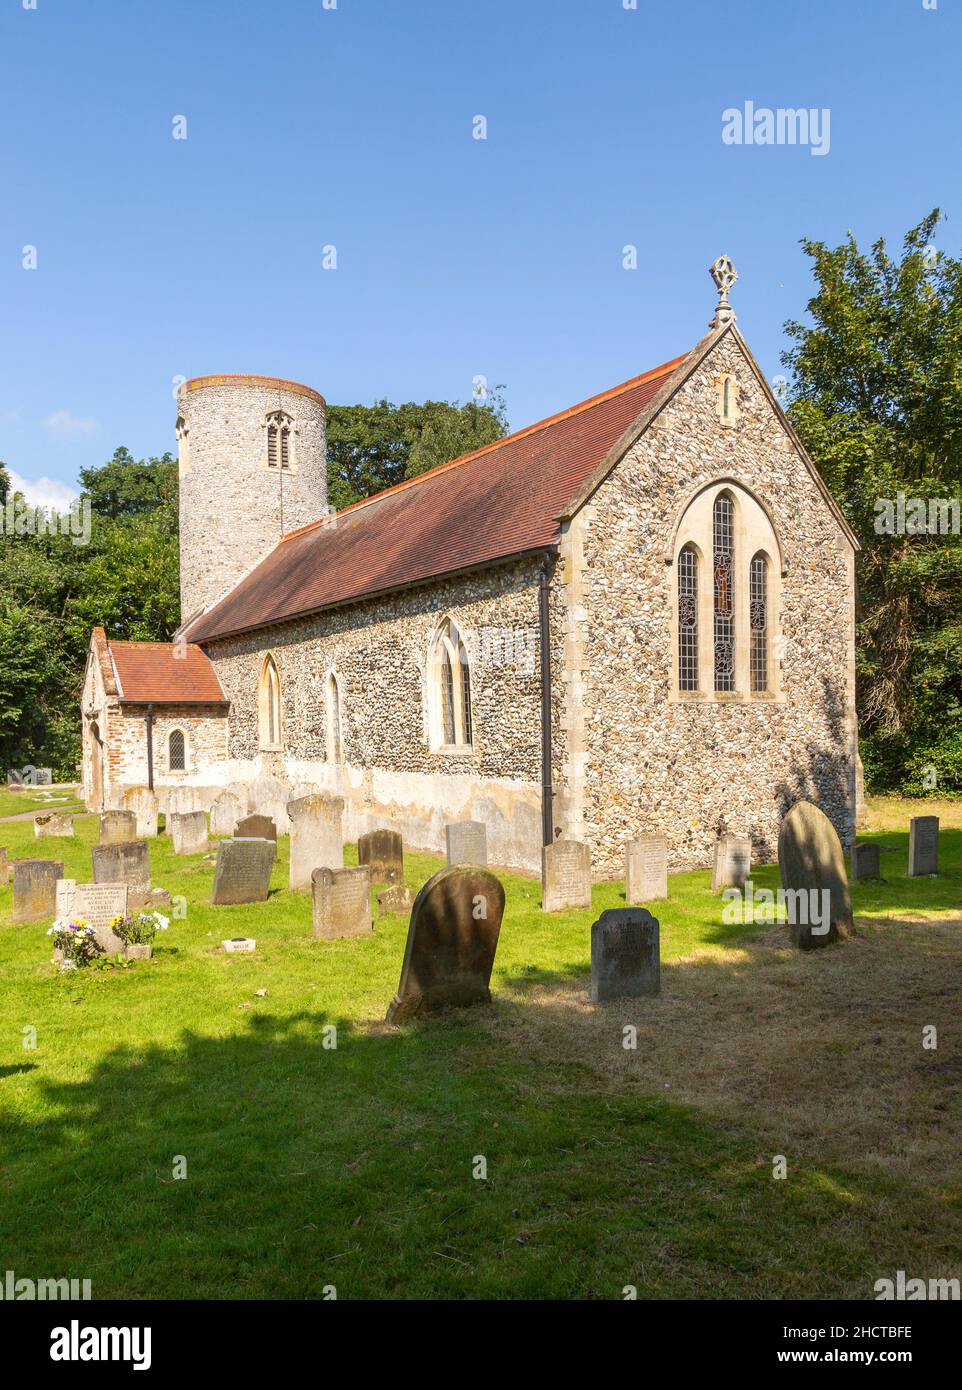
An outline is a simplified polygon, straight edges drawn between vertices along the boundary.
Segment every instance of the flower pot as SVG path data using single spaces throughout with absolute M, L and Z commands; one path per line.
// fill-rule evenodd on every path
M 123 955 L 126 960 L 138 960 L 149 959 L 152 955 L 152 945 L 144 943 L 138 943 L 134 944 L 130 944 L 124 947 Z

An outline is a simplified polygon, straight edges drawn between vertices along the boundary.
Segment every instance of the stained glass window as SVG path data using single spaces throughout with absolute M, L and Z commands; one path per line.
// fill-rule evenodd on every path
M 698 556 L 691 546 L 687 546 L 678 555 L 678 635 L 679 689 L 683 691 L 698 690 Z
M 731 497 L 722 492 L 715 500 L 713 512 L 714 612 L 714 689 L 721 692 L 735 690 L 734 653 L 734 615 L 733 574 L 734 530 L 733 504 Z

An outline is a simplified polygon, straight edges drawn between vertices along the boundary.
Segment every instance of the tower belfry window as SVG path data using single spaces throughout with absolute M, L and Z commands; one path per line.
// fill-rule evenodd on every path
M 282 412 L 276 412 L 267 418 L 267 468 L 288 471 L 291 466 L 291 435 L 293 422 L 289 416 Z

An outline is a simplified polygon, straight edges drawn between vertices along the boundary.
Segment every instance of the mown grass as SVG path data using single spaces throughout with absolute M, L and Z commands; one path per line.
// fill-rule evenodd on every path
M 597 884 L 592 911 L 543 915 L 538 881 L 506 875 L 507 909 L 492 983 L 495 1005 L 393 1030 L 381 1022 L 398 978 L 408 922 L 397 916 L 380 918 L 370 939 L 314 943 L 309 897 L 287 892 L 287 843 L 282 840 L 270 903 L 252 907 L 210 908 L 211 862 L 177 858 L 163 836 L 151 845 L 153 880 L 187 899 L 187 918 L 173 921 L 150 962 L 115 971 L 57 974 L 44 924 L 11 926 L 11 888 L 0 888 L 0 1266 L 25 1275 L 90 1277 L 95 1297 L 316 1298 L 332 1284 L 340 1298 L 618 1298 L 629 1283 L 644 1297 L 871 1297 L 873 1280 L 899 1267 L 930 1275 L 962 1266 L 957 1224 L 959 1185 L 821 1158 L 811 1135 L 785 1181 L 772 1181 L 772 1140 L 761 1115 L 746 1107 L 739 1117 L 673 1099 L 669 1083 L 648 1075 L 644 1085 L 597 1064 L 596 1041 L 553 1011 L 553 995 L 582 1002 L 588 981 L 588 927 L 599 910 L 623 903 L 621 883 Z M 670 902 L 658 905 L 667 980 L 683 991 L 691 960 L 710 956 L 721 980 L 745 972 L 745 945 L 769 927 L 725 923 L 705 872 L 672 876 Z M 880 917 L 922 912 L 941 924 L 960 915 L 962 832 L 943 835 L 943 879 L 906 879 L 907 834 L 882 833 L 884 883 L 855 886 L 856 908 Z M 74 841 L 36 842 L 29 823 L 1 827 L 9 854 L 61 858 L 69 875 L 88 879 L 96 820 L 83 818 Z M 694 1043 L 699 1025 L 695 1013 L 673 1017 L 678 1057 Z M 432 856 L 408 854 L 405 878 L 415 888 L 440 865 Z M 256 956 L 226 956 L 219 942 L 237 934 L 257 937 Z M 619 1038 L 628 1009 L 596 1011 Z M 776 887 L 777 869 L 766 865 L 752 875 L 760 886 Z M 657 1029 L 659 1001 L 644 1001 L 644 1017 Z M 733 1011 L 732 1037 L 754 1025 Z M 800 977 L 796 989 L 818 990 L 815 974 Z M 187 1178 L 173 1178 L 178 1155 L 186 1159 Z
M 84 807 L 73 790 L 55 788 L 45 791 L 38 788 L 26 788 L 18 792 L 0 789 L 0 818 L 34 812 L 45 813 L 52 811 L 70 813 L 83 811 Z M 3 833 L 4 827 L 0 824 L 0 843 L 3 843 Z

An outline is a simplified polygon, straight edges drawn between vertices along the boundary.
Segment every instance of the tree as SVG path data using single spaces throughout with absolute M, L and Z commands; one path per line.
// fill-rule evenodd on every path
M 962 662 L 962 539 L 951 525 L 951 509 L 936 508 L 932 519 L 949 518 L 949 527 L 906 525 L 903 518 L 921 514 L 905 502 L 922 499 L 928 519 L 930 499 L 959 500 L 962 486 L 962 262 L 932 245 L 941 214 L 936 210 L 905 235 L 900 259 L 891 258 L 881 238 L 865 253 L 851 235 L 836 248 L 805 239 L 801 244 L 812 261 L 818 290 L 807 306 L 813 323 L 788 322 L 786 331 L 794 343 L 781 359 L 793 374 L 788 414 L 842 506 L 859 539 L 858 701 L 867 774 L 879 789 L 926 790 L 926 769 L 935 771 L 940 792 L 962 791 Z
M 98 515 L 116 520 L 129 520 L 157 513 L 176 531 L 178 523 L 178 464 L 171 454 L 166 453 L 160 458 L 136 461 L 126 447 L 120 446 L 108 463 L 97 468 L 81 470 L 80 477 L 84 493 L 90 500 L 92 510 Z
M 473 400 L 463 405 L 441 401 L 395 405 L 383 399 L 372 406 L 329 406 L 327 412 L 328 470 L 328 493 L 331 506 L 341 508 L 505 436 L 507 426 L 502 388 L 497 386 L 484 402 Z

